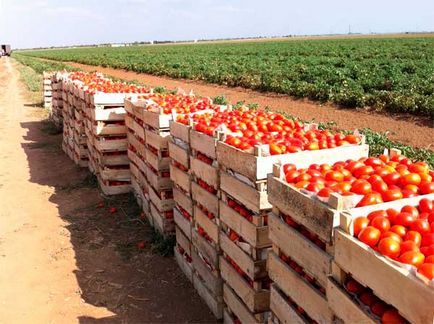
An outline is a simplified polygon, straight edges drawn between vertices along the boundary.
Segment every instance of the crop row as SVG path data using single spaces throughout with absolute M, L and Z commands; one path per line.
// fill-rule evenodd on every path
M 176 78 L 185 78 L 232 86 L 238 86 L 263 91 L 270 91 L 322 101 L 330 101 L 345 107 L 361 107 L 370 106 L 380 110 L 395 112 L 403 112 L 434 117 L 434 38 L 413 38 L 316 40 L 301 40 L 266 42 L 182 45 L 162 46 L 136 46 L 121 48 L 88 48 L 27 51 L 20 54 L 62 61 L 71 61 L 93 65 L 99 65 L 158 75 L 165 75 Z

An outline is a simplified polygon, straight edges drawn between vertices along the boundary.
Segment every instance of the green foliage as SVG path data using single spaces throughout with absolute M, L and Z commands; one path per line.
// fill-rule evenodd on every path
M 225 96 L 224 95 L 220 95 L 218 96 L 217 96 L 213 98 L 212 99 L 213 103 L 217 105 L 227 105 L 228 103 L 228 102 Z
M 169 45 L 135 46 L 119 48 L 86 48 L 28 51 L 19 52 L 20 56 L 33 56 L 62 61 L 72 61 L 96 66 L 100 65 L 158 75 L 204 81 L 231 86 L 238 86 L 263 91 L 270 91 L 322 101 L 330 101 L 347 108 L 370 106 L 382 110 L 434 117 L 434 37 L 396 37 L 394 38 L 368 38 L 278 41 L 181 45 Z
M 65 70 L 70 71 L 79 70 L 77 69 L 62 63 L 58 62 L 53 62 L 45 61 L 29 56 L 19 54 L 15 52 L 12 55 L 12 57 L 22 64 L 29 67 L 34 70 L 38 74 L 42 74 L 45 70 L 45 72 L 54 71 L 60 71 Z

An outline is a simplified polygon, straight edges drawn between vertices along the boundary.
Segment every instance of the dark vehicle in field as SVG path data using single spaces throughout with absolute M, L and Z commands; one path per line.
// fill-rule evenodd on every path
M 2 44 L 0 50 L 0 56 L 10 56 L 12 52 L 11 47 L 10 45 Z

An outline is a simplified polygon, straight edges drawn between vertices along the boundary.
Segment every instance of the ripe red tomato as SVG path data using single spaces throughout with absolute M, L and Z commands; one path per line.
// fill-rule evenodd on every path
M 387 256 L 394 259 L 398 257 L 400 253 L 400 243 L 395 240 L 395 239 L 389 237 L 385 238 L 384 238 L 379 241 L 378 248 L 379 252 L 386 256 Z
M 369 219 L 365 217 L 359 217 L 355 219 L 353 225 L 354 236 L 358 236 L 362 229 L 366 228 L 369 224 Z
M 382 318 L 381 316 L 381 320 L 382 324 L 404 324 L 408 322 L 398 313 L 398 311 L 394 308 L 390 308 L 384 312 Z
M 421 181 L 421 178 L 419 174 L 417 173 L 410 173 L 401 177 L 401 182 L 404 186 L 407 185 L 411 184 L 412 185 L 419 185 Z
M 397 234 L 393 232 L 389 231 L 387 232 L 383 232 L 385 233 L 381 234 L 380 239 L 381 240 L 384 238 L 391 238 L 395 240 L 396 242 L 400 243 L 402 242 L 402 238 Z
M 389 189 L 382 193 L 382 197 L 385 202 L 398 200 L 403 198 L 403 192 L 400 190 L 402 189 Z
M 372 292 L 363 292 L 359 297 L 360 301 L 367 306 L 369 306 L 369 307 L 376 303 L 380 301 Z
M 385 303 L 381 301 L 375 303 L 370 307 L 372 312 L 372 313 L 376 315 L 381 318 L 389 306 Z
M 362 229 L 358 236 L 358 239 L 362 242 L 366 244 L 371 247 L 374 247 L 378 242 L 380 238 L 381 234 L 380 230 L 372 226 L 367 226 L 366 228 Z
M 411 241 L 415 242 L 415 244 L 419 247 L 421 246 L 422 238 L 421 234 L 419 232 L 413 231 L 408 231 L 405 236 L 404 240 L 407 241 Z
M 419 252 L 420 250 L 417 244 L 413 241 L 405 241 L 403 242 L 402 242 L 400 247 L 401 251 L 401 255 L 402 254 L 409 251 Z
M 381 216 L 377 216 L 371 221 L 370 225 L 380 230 L 382 234 L 383 233 L 389 231 L 390 227 L 390 222 L 388 218 L 386 217 Z
M 356 281 L 352 279 L 350 279 L 346 282 L 345 286 L 348 292 L 359 295 L 358 294 L 360 293 L 365 289 L 361 284 Z
M 424 212 L 429 213 L 434 210 L 434 202 L 431 200 L 426 198 L 419 200 L 419 212 L 422 213 Z
M 367 217 L 369 220 L 370 221 L 377 217 L 388 217 L 388 215 L 386 211 L 384 210 L 376 210 L 378 211 L 373 211 L 368 214 Z
M 416 231 L 422 234 L 423 235 L 430 232 L 430 226 L 427 220 L 420 219 L 416 219 L 410 226 L 410 229 L 414 231 Z
M 418 209 L 416 207 L 407 205 L 405 206 L 401 209 L 401 212 L 405 212 L 410 213 L 413 217 L 417 217 L 419 214 Z
M 420 249 L 420 253 L 421 251 L 426 257 L 432 255 L 434 255 L 434 243 L 433 245 L 421 247 Z
M 361 201 L 355 206 L 357 207 L 361 207 L 365 206 L 378 204 L 383 202 L 383 200 L 380 194 L 378 193 L 370 193 L 366 195 L 361 199 Z
M 434 182 L 422 181 L 421 182 L 419 186 L 419 187 L 421 194 L 427 194 L 434 193 Z
M 407 231 L 406 227 L 401 225 L 393 225 L 390 229 L 390 231 L 395 233 L 401 237 L 404 237 Z
M 401 254 L 399 258 L 399 261 L 403 263 L 412 265 L 418 268 L 419 267 L 424 263 L 425 257 L 421 252 L 413 251 L 408 251 L 406 252 Z
M 430 280 L 434 279 L 434 264 L 432 263 L 424 263 L 418 268 L 418 272 Z
M 421 244 L 421 246 L 429 246 L 434 245 L 434 233 L 426 233 L 422 235 Z
M 400 212 L 396 217 L 394 221 L 394 224 L 401 225 L 407 227 L 409 227 L 416 219 L 414 216 L 409 213 L 405 212 Z
M 358 180 L 354 181 L 351 187 L 351 192 L 362 195 L 365 195 L 371 192 L 372 191 L 372 187 L 370 183 L 368 181 L 364 180 Z

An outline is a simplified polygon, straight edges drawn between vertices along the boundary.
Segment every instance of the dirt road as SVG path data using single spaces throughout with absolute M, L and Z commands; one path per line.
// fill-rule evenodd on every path
M 183 276 L 173 259 L 154 254 L 150 229 L 136 221 L 126 217 L 133 205 L 127 196 L 114 200 L 103 200 L 98 190 L 89 179 L 88 171 L 77 167 L 62 153 L 60 147 L 61 135 L 50 135 L 44 132 L 41 108 L 31 108 L 32 104 L 25 101 L 17 70 L 9 58 L 1 58 L 0 63 L 0 296 L 0 323 L 62 323 L 127 322 L 131 323 L 156 322 L 214 322 L 215 320 Z M 146 248 L 140 251 L 136 244 L 141 240 L 145 241 Z M 118 207 L 118 212 L 114 214 L 107 213 L 110 206 Z M 98 209 L 100 203 L 105 205 Z
M 331 104 L 320 104 L 307 100 L 295 100 L 289 96 L 272 93 L 263 93 L 238 87 L 232 88 L 195 81 L 180 79 L 172 79 L 168 77 L 137 73 L 123 70 L 85 65 L 72 62 L 68 62 L 67 64 L 81 69 L 85 71 L 98 71 L 114 77 L 132 81 L 138 81 L 152 87 L 165 86 L 170 89 L 179 87 L 187 91 L 194 90 L 198 95 L 214 97 L 223 94 L 232 103 L 243 101 L 247 103 L 257 103 L 261 107 L 269 107 L 277 111 L 285 111 L 304 120 L 313 120 L 321 122 L 336 122 L 339 129 L 370 128 L 378 132 L 389 132 L 389 137 L 404 144 L 434 150 L 434 125 L 432 120 L 408 115 L 400 115 L 390 116 L 365 110 L 341 109 Z

